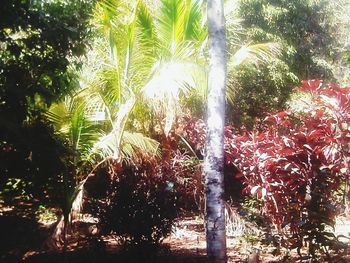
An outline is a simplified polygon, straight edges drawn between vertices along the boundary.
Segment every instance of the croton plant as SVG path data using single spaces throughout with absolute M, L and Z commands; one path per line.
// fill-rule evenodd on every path
M 307 99 L 302 110 L 294 111 L 288 110 L 267 116 L 262 127 L 250 132 L 225 127 L 225 160 L 227 164 L 233 164 L 240 170 L 236 176 L 241 178 L 245 186 L 244 191 L 249 194 L 260 198 L 263 202 L 263 211 L 272 221 L 281 235 L 287 241 L 286 245 L 290 248 L 300 248 L 304 242 L 308 243 L 310 254 L 314 255 L 319 246 L 329 247 L 335 238 L 326 228 L 334 224 L 336 209 L 334 198 L 334 194 L 349 176 L 350 110 L 350 88 L 340 87 L 334 84 L 324 84 L 319 80 L 302 81 L 302 87 L 297 90 Z M 203 147 L 204 125 L 200 120 L 189 122 L 188 136 L 197 138 L 189 138 L 191 142 L 198 142 L 195 147 Z

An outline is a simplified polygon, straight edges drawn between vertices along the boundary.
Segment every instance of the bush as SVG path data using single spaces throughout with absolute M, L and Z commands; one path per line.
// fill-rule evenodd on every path
M 300 249 L 304 243 L 308 243 L 309 254 L 316 258 L 316 253 L 322 246 L 325 252 L 331 246 L 335 239 L 334 235 L 327 231 L 327 226 L 334 226 L 336 216 L 334 193 L 339 189 L 341 182 L 345 181 L 349 175 L 348 163 L 350 135 L 349 123 L 350 101 L 350 88 L 342 88 L 332 84 L 324 86 L 320 80 L 303 81 L 303 87 L 299 90 L 311 96 L 310 104 L 306 105 L 307 111 L 302 110 L 293 114 L 287 111 L 268 116 L 265 120 L 267 126 L 261 131 L 256 131 L 237 136 L 231 133 L 230 138 L 226 138 L 226 160 L 236 164 L 246 186 L 245 192 L 261 199 L 264 203 L 263 212 L 270 217 L 284 239 L 286 247 Z
M 119 236 L 126 247 L 135 247 L 148 250 L 153 249 L 157 249 L 162 239 L 170 234 L 172 226 L 177 214 L 177 197 L 174 191 L 172 183 L 167 180 L 167 175 L 162 173 L 160 166 L 151 161 L 142 161 L 141 163 L 135 164 L 124 164 L 122 171 L 112 176 L 112 178 L 105 203 L 100 209 L 100 223 L 104 233 L 114 233 Z
M 243 129 L 239 130 L 228 126 L 225 127 L 225 162 L 226 166 L 234 165 L 239 170 L 238 174 L 233 168 L 233 173 L 243 181 L 245 187 L 244 192 L 262 201 L 262 213 L 270 219 L 279 232 L 281 244 L 290 249 L 296 248 L 300 251 L 303 244 L 308 244 L 309 253 L 313 258 L 317 258 L 317 253 L 324 251 L 328 254 L 327 250 L 337 243 L 336 238 L 328 229 L 334 226 L 337 205 L 336 192 L 349 177 L 350 131 L 350 88 L 343 88 L 333 84 L 325 85 L 319 80 L 302 81 L 303 87 L 299 89 L 301 102 L 293 106 L 296 111 L 285 111 L 269 115 L 262 126 L 250 132 Z M 203 137 L 205 133 L 205 127 L 201 121 L 189 121 L 187 126 L 191 126 L 188 135 L 193 148 L 198 151 L 203 147 Z

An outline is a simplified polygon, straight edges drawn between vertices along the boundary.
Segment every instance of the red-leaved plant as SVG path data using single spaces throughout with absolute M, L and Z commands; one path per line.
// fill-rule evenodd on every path
M 263 131 L 257 131 L 238 136 L 231 135 L 226 144 L 226 160 L 233 163 L 239 168 L 240 172 L 238 176 L 242 177 L 246 186 L 245 191 L 257 196 L 264 201 L 264 213 L 270 217 L 280 233 L 289 234 L 288 247 L 293 248 L 301 248 L 303 241 L 309 244 L 309 252 L 313 257 L 320 246 L 330 246 L 334 236 L 325 230 L 326 225 L 334 225 L 335 213 L 335 208 L 333 200 L 334 193 L 349 175 L 350 109 L 350 88 L 342 88 L 334 84 L 324 85 L 318 80 L 302 81 L 303 87 L 298 90 L 311 96 L 308 112 L 296 113 L 285 111 L 269 116 L 265 119 L 266 126 Z
M 350 110 L 350 88 L 343 88 L 333 84 L 324 85 L 320 80 L 302 81 L 302 87 L 297 90 L 309 98 L 308 103 L 304 103 L 304 111 L 285 111 L 270 115 L 265 119 L 263 128 L 249 132 L 243 130 L 237 131 L 231 127 L 225 127 L 225 164 L 233 164 L 240 170 L 237 176 L 241 178 L 245 185 L 245 192 L 258 197 L 263 201 L 263 213 L 270 218 L 280 233 L 286 247 L 300 249 L 305 241 L 308 245 L 310 254 L 316 258 L 316 251 L 321 247 L 329 247 L 335 239 L 334 235 L 327 231 L 326 226 L 334 226 L 336 211 L 334 200 L 334 193 L 349 176 Z M 203 149 L 205 130 L 205 126 L 201 120 L 187 119 L 183 126 L 184 136 L 191 144 L 195 150 Z

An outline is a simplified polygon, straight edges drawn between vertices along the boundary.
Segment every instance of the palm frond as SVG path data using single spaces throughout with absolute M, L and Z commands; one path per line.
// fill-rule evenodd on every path
M 201 40 L 203 32 L 203 24 L 202 19 L 203 21 L 202 14 L 203 16 L 202 9 L 203 0 L 187 0 L 186 2 L 185 0 L 186 8 L 185 26 L 184 35 L 184 40 L 194 40 L 198 41 Z
M 127 157 L 132 159 L 133 157 L 137 155 L 138 152 L 152 156 L 160 156 L 159 146 L 159 142 L 146 136 L 141 133 L 139 133 L 124 131 L 122 141 L 122 149 L 123 157 L 125 158 Z
M 229 77 L 238 66 L 246 64 L 250 64 L 254 66 L 259 66 L 257 65 L 267 63 L 277 59 L 281 54 L 281 50 L 280 46 L 276 43 L 263 43 L 261 44 L 245 45 L 238 50 L 230 59 L 228 65 L 228 71 Z M 233 85 L 229 85 L 227 91 L 227 98 L 228 102 L 233 103 L 234 99 L 236 95 L 235 87 Z
M 167 56 L 172 56 L 175 52 L 177 46 L 183 39 L 185 27 L 186 23 L 185 18 L 186 11 L 185 6 L 185 1 L 179 0 L 162 0 L 159 14 L 157 19 L 157 23 L 158 37 L 160 41 L 161 45 L 165 51 L 169 52 Z
M 162 0 L 156 16 L 156 30 L 159 42 L 160 53 L 163 58 L 174 58 L 172 57 L 180 58 L 176 55 L 180 53 L 179 50 L 182 50 L 185 43 L 190 42 L 198 47 L 206 37 L 206 26 L 204 22 L 202 8 L 203 4 L 203 0 Z M 196 53 L 197 48 L 192 47 L 192 54 Z M 179 47 L 180 44 L 183 47 Z
M 270 42 L 268 43 L 264 43 L 248 45 L 243 46 L 230 57 L 228 65 L 228 69 L 231 70 L 240 65 L 244 63 L 251 63 L 256 65 L 260 63 L 264 63 L 274 58 L 278 57 L 281 53 L 281 49 L 279 44 Z
M 130 113 L 135 104 L 136 99 L 135 97 L 131 97 L 126 103 L 121 106 L 118 112 L 114 122 L 113 124 L 113 128 L 112 133 L 114 134 L 116 141 L 116 145 L 117 147 L 114 156 L 114 158 L 118 160 L 120 158 L 120 149 L 121 141 L 127 120 Z
M 130 68 L 130 84 L 135 92 L 139 91 L 142 86 L 143 86 L 149 75 L 153 66 L 156 62 L 159 56 L 159 51 L 161 48 L 159 44 L 160 42 L 157 35 L 157 31 L 154 16 L 151 12 L 147 5 L 141 1 L 138 6 L 137 19 L 137 26 L 135 30 L 136 37 L 134 43 L 134 50 Z
M 155 67 L 153 75 L 149 82 L 145 86 L 142 91 L 144 98 L 149 99 L 155 101 L 161 101 L 169 99 L 167 98 L 172 98 L 176 100 L 179 100 L 180 95 L 187 95 L 190 91 L 192 89 L 203 85 L 199 85 L 196 80 L 196 75 L 202 75 L 206 73 L 205 68 L 195 63 L 178 61 L 180 62 L 165 63 L 159 62 Z
M 84 106 L 81 104 L 74 108 L 74 109 L 75 110 L 71 109 L 70 116 L 70 125 L 69 133 L 70 141 L 72 146 L 75 150 L 79 150 L 80 146 L 81 145 L 79 145 L 82 133 L 82 130 L 86 120 L 84 113 Z
M 124 1 L 114 0 L 102 0 L 97 3 L 95 8 L 93 12 L 93 18 L 92 22 L 95 26 L 98 29 L 105 34 L 108 38 L 114 36 L 123 37 L 125 34 L 124 28 L 119 25 L 126 23 L 127 15 L 129 11 L 128 5 Z M 119 38 L 122 39 L 124 38 Z
M 119 108 L 119 106 L 126 96 L 124 93 L 124 91 L 118 82 L 118 77 L 113 67 L 107 66 L 103 69 L 98 72 L 91 73 L 97 75 L 95 78 L 85 83 L 84 87 L 77 96 L 81 97 L 85 102 L 85 114 L 93 121 L 108 121 L 110 126 L 112 126 L 115 116 Z
M 120 150 L 121 158 L 124 159 L 131 158 L 129 159 L 137 158 L 137 155 L 140 153 L 152 156 L 160 156 L 159 145 L 157 141 L 146 136 L 140 133 L 136 133 L 132 132 L 124 131 L 122 137 L 120 146 L 118 146 L 116 141 L 115 134 L 111 133 L 105 135 L 100 138 L 99 142 L 96 143 L 92 152 L 93 155 L 97 155 L 103 159 L 114 156 L 117 146 Z
M 154 72 L 153 76 L 141 91 L 144 99 L 150 103 L 155 111 L 161 116 L 165 116 L 166 121 L 164 130 L 166 134 L 168 134 L 177 116 L 181 112 L 180 99 L 183 97 L 189 96 L 195 89 L 204 99 L 206 96 L 206 69 L 194 63 L 184 62 L 162 63 L 160 62 Z
M 93 154 L 100 153 L 101 157 L 105 158 L 106 156 L 111 157 L 118 161 L 122 158 L 121 153 L 121 142 L 127 118 L 135 103 L 135 97 L 131 97 L 125 104 L 123 104 L 120 108 L 114 121 L 113 122 L 113 126 L 112 130 L 109 134 L 102 136 L 100 134 L 100 140 L 96 143 L 91 152 L 91 156 Z
M 89 150 L 92 146 L 97 140 L 96 132 L 99 130 L 98 127 L 91 122 L 86 114 L 84 101 L 83 103 L 78 96 L 73 97 L 68 97 L 63 101 L 57 104 L 52 105 L 47 112 L 46 115 L 53 124 L 56 130 L 61 136 L 67 140 L 72 148 L 80 152 L 84 156 Z
M 69 116 L 68 110 L 64 101 L 57 103 L 52 105 L 45 114 L 51 123 L 53 124 L 56 131 L 60 131 L 64 126 L 67 122 L 68 114 Z
M 110 133 L 106 135 L 100 134 L 99 139 L 99 141 L 95 144 L 90 153 L 91 159 L 94 159 L 95 156 L 98 156 L 99 159 L 103 159 L 114 156 L 117 146 L 115 137 L 113 133 Z
M 146 51 L 151 52 L 154 54 L 153 52 L 156 50 L 155 47 L 158 44 L 156 31 L 153 17 L 152 16 L 151 12 L 147 6 L 142 2 L 138 5 L 137 19 L 138 17 L 137 22 L 139 30 L 138 32 L 139 34 L 139 40 L 146 49 Z

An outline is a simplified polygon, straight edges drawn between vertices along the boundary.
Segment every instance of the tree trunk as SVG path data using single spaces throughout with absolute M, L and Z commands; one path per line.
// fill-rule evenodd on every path
M 207 253 L 212 262 L 217 263 L 227 262 L 226 247 L 226 238 L 224 204 L 224 177 L 223 173 L 224 161 L 224 134 L 225 112 L 226 67 L 226 44 L 225 27 L 223 7 L 223 0 L 208 0 L 208 20 L 210 51 L 210 66 L 208 80 L 207 124 L 206 147 L 206 151 L 204 165 L 204 171 L 206 191 L 206 217 Z

